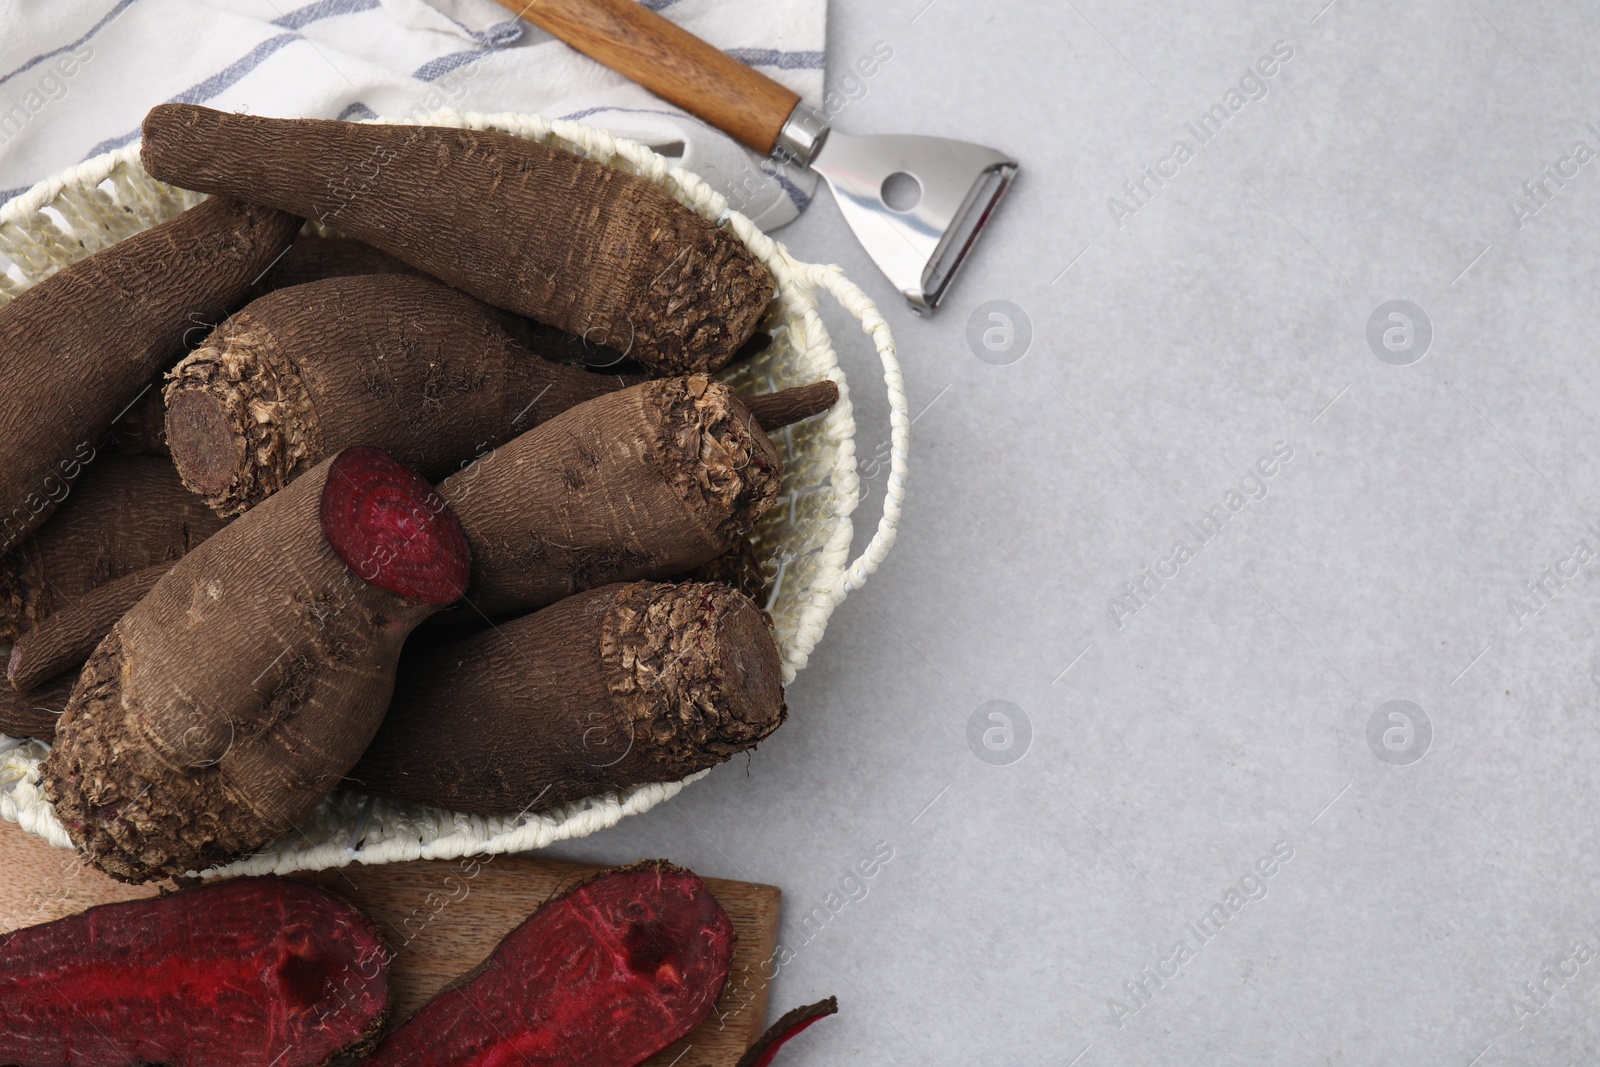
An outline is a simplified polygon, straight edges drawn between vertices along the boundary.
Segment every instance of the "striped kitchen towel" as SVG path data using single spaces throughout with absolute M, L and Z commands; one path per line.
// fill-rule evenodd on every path
M 353 119 L 424 114 L 442 107 L 481 112 L 516 112 L 582 120 L 650 145 L 706 178 L 759 225 L 770 230 L 793 219 L 809 203 L 815 184 L 809 171 L 778 170 L 717 131 L 549 37 L 489 0 L 76 0 L 70 3 L 0 4 L 0 203 L 67 166 L 137 140 L 142 115 L 157 102 L 180 101 L 264 115 Z M 826 0 L 639 0 L 644 4 L 767 73 L 813 102 L 822 98 Z

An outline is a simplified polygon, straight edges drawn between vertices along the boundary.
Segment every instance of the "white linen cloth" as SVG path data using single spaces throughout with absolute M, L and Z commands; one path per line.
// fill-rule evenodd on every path
M 136 141 L 143 114 L 156 103 L 178 101 L 272 116 L 352 119 L 425 114 L 443 107 L 490 113 L 515 112 L 582 120 L 654 147 L 701 175 L 765 230 L 791 221 L 809 202 L 816 185 L 810 171 L 779 170 L 710 127 L 550 37 L 489 0 L 0 0 L 0 202 L 91 156 Z M 639 0 L 815 102 L 822 97 L 826 0 Z

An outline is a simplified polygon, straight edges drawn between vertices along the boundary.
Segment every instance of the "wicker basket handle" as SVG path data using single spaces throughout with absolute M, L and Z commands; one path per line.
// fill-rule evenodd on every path
M 832 594 L 836 603 L 842 601 L 847 594 L 861 587 L 869 576 L 876 571 L 894 544 L 905 494 L 911 422 L 897 350 L 889 326 L 871 299 L 835 265 L 806 264 L 796 271 L 794 281 L 799 285 L 828 291 L 842 307 L 860 321 L 863 330 L 872 340 L 881 361 L 890 409 L 890 469 L 882 512 L 873 536 L 860 555 L 847 565 Z

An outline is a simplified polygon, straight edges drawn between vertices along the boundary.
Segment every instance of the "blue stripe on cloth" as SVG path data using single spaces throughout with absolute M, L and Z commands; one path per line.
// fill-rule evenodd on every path
M 358 101 L 350 104 L 336 117 L 339 121 L 371 119 L 377 117 L 376 112 L 367 105 Z
M 249 53 L 209 78 L 170 98 L 167 102 L 198 104 L 214 98 L 244 78 L 272 55 L 289 44 L 305 39 L 297 31 L 291 31 L 267 39 L 257 44 Z M 136 129 L 125 134 L 104 140 L 92 148 L 85 158 L 90 158 L 122 147 L 140 138 L 140 130 Z M 328 11 L 324 17 L 345 13 L 344 9 Z M 319 4 L 314 7 L 332 7 Z
M 774 169 L 768 170 L 765 162 L 761 170 L 778 183 L 795 205 L 798 212 L 804 212 L 812 201 L 812 197 L 797 186 L 772 164 Z
M 513 18 L 503 22 L 495 24 L 480 32 L 468 31 L 474 38 L 491 47 L 502 47 L 515 42 L 521 38 L 524 28 L 520 19 Z
M 120 0 L 117 4 L 82 36 L 72 43 L 34 57 L 16 69 L 0 77 L 0 85 L 40 64 L 63 53 L 75 50 L 89 40 L 137 0 Z
M 735 59 L 752 66 L 765 66 L 780 69 L 825 69 L 825 53 L 820 51 L 802 51 L 788 52 L 775 49 L 752 49 L 726 49 L 726 54 Z
M 104 140 L 90 150 L 85 158 L 92 158 L 99 155 L 125 146 L 140 137 L 140 130 L 137 129 L 126 134 Z
M 273 21 L 273 25 L 283 28 L 297 30 L 312 23 L 334 16 L 368 10 L 379 6 L 379 0 L 316 0 Z
M 677 3 L 679 0 L 639 0 L 642 6 L 650 10 L 658 12 Z
M 662 115 L 682 119 L 689 119 L 711 128 L 708 123 L 684 112 L 662 109 L 601 106 L 586 109 L 560 116 L 562 120 L 577 121 L 602 112 L 613 112 Z M 812 202 L 812 198 L 781 173 L 771 161 L 767 160 L 762 163 L 760 168 L 765 175 L 777 181 L 796 207 L 797 211 L 803 212 Z
M 431 82 L 489 53 L 490 49 L 482 48 L 447 54 L 429 61 L 413 72 L 411 77 L 424 81 Z
M 26 186 L 15 189 L 0 191 L 0 204 L 6 203 L 25 192 L 32 187 Z
M 474 31 L 441 10 L 441 14 L 474 40 L 490 47 L 499 47 L 513 43 L 522 37 L 523 29 L 521 21 L 515 17 L 490 26 L 481 31 Z
M 273 54 L 292 43 L 304 39 L 298 32 L 291 32 L 274 36 L 259 43 L 246 55 L 209 78 L 169 99 L 168 103 L 200 103 L 219 95 L 242 79 Z
M 664 109 L 623 107 L 619 106 L 598 106 L 560 116 L 562 120 L 579 121 L 594 114 L 609 111 L 644 114 L 656 114 L 679 118 L 687 118 L 712 128 L 707 124 L 693 116 L 680 111 Z

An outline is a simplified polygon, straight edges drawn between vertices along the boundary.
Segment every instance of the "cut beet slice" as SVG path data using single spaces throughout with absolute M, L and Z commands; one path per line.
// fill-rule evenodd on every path
M 769 1067 L 783 1045 L 820 1019 L 837 1012 L 837 998 L 830 996 L 826 1000 L 794 1009 L 784 1015 L 765 1032 L 740 1060 L 737 1067 Z
M 601 874 L 543 907 L 509 935 L 474 973 L 433 999 L 382 1044 L 367 1064 L 377 1067 L 579 1067 L 633 1067 L 691 1031 L 707 1018 L 723 990 L 731 963 L 734 935 L 731 922 L 706 885 L 692 873 L 657 860 Z
M 436 605 L 452 604 L 464 594 L 470 567 L 470 552 L 460 525 L 444 501 L 426 480 L 376 448 L 360 446 L 345 449 L 333 460 L 322 495 L 320 517 L 324 535 L 340 559 L 367 583 L 413 601 Z
M 0 937 L 0 1061 L 21 1067 L 121 1067 L 141 1063 L 177 1064 L 192 1067 L 313 1067 L 375 1036 L 388 1004 L 387 952 L 375 928 L 355 909 L 315 886 L 274 878 L 239 879 L 154 899 L 104 905 L 77 915 Z

